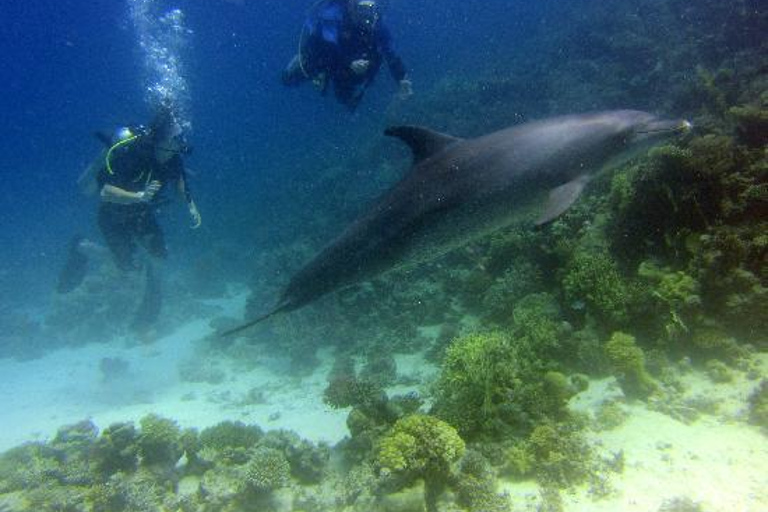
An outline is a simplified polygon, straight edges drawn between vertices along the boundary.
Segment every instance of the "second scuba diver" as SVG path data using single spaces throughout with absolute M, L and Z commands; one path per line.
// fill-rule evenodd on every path
M 329 85 L 333 86 L 335 98 L 353 112 L 361 101 L 365 91 L 372 83 L 384 61 L 387 65 L 391 75 L 398 82 L 400 97 L 406 97 L 412 95 L 412 85 L 406 74 L 406 69 L 402 61 L 392 48 L 390 33 L 381 20 L 380 4 L 372 0 L 320 0 L 311 9 L 302 29 L 298 54 L 294 56 L 282 74 L 282 83 L 287 86 L 295 86 L 311 80 L 324 94 Z

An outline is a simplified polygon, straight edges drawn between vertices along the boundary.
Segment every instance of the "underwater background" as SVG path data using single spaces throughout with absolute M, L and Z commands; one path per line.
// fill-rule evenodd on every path
M 768 330 L 768 8 L 759 0 L 468 1 L 386 1 L 384 17 L 414 85 L 415 95 L 402 101 L 384 69 L 354 115 L 310 87 L 284 89 L 278 76 L 297 48 L 300 28 L 311 1 L 290 0 L 34 0 L 0 3 L 4 132 L 0 140 L 3 210 L 0 220 L 0 451 L 0 510 L 248 510 L 518 510 L 759 511 L 768 509 L 768 384 L 766 351 Z M 341 290 L 299 311 L 276 317 L 223 344 L 215 333 L 268 310 L 290 277 L 406 171 L 411 158 L 403 145 L 382 135 L 388 125 L 417 124 L 462 137 L 477 136 L 518 123 L 555 115 L 628 107 L 693 121 L 692 133 L 599 174 L 571 211 L 541 231 L 515 226 L 424 265 Z M 77 233 L 102 244 L 95 222 L 96 199 L 81 194 L 75 181 L 103 147 L 93 133 L 149 121 L 157 94 L 174 96 L 191 127 L 190 185 L 203 217 L 202 228 L 190 231 L 182 204 L 164 205 L 160 216 L 171 254 L 162 267 L 164 311 L 150 334 L 130 330 L 144 283 L 105 264 L 93 264 L 81 288 L 64 296 L 54 291 L 70 238 Z

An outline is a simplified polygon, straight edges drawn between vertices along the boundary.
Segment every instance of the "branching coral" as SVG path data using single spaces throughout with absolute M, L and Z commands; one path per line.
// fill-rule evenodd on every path
M 561 318 L 561 313 L 558 303 L 550 293 L 536 293 L 527 295 L 518 301 L 513 308 L 512 316 L 514 323 L 512 331 L 515 341 L 515 345 L 519 346 L 533 356 L 543 359 L 553 359 L 567 335 L 568 328 Z
M 629 397 L 641 398 L 646 397 L 658 389 L 658 385 L 647 371 L 645 367 L 645 357 L 642 349 L 638 347 L 633 336 L 620 332 L 615 332 L 605 346 L 605 352 L 612 365 L 624 393 Z
M 384 348 L 386 347 L 378 347 L 378 350 L 368 353 L 365 364 L 360 373 L 360 380 L 374 383 L 382 388 L 394 384 L 397 377 L 397 365 L 392 353 Z
M 144 465 L 168 469 L 173 468 L 183 454 L 183 447 L 181 443 L 181 430 L 174 421 L 154 414 L 150 414 L 140 419 L 140 425 L 141 429 L 138 440 L 138 452 Z
M 566 403 L 574 391 L 564 374 L 550 370 L 555 366 L 538 353 L 542 348 L 535 343 L 549 345 L 558 329 L 546 316 L 539 317 L 540 307 L 526 311 L 532 315 L 521 324 L 532 326 L 517 338 L 500 332 L 475 333 L 457 338 L 447 350 L 440 375 L 434 386 L 433 414 L 453 425 L 467 439 L 493 440 L 529 431 L 533 423 L 544 418 L 559 419 L 567 414 Z
M 698 281 L 684 271 L 673 271 L 668 268 L 662 268 L 649 261 L 645 261 L 639 266 L 638 275 L 650 285 L 645 290 L 648 297 L 648 303 L 654 318 L 661 326 L 659 336 L 666 341 L 679 341 L 682 337 L 687 336 L 701 314 L 701 306 L 700 287 Z
M 701 232 L 716 219 L 719 200 L 722 193 L 717 184 L 717 175 L 697 166 L 693 151 L 669 145 L 657 147 L 650 151 L 648 158 L 631 165 L 614 177 L 611 194 L 611 219 L 606 230 L 613 249 L 619 258 L 629 266 L 633 266 L 651 253 L 674 261 L 686 256 L 685 239 L 688 234 Z
M 610 255 L 603 251 L 585 250 L 578 250 L 573 256 L 567 268 L 562 282 L 566 299 L 570 304 L 583 303 L 589 312 L 610 325 L 620 325 L 626 323 L 630 298 L 630 292 L 625 281 L 620 274 L 617 265 Z
M 136 443 L 138 435 L 133 423 L 115 423 L 104 429 L 94 446 L 92 458 L 97 472 L 105 479 L 118 471 L 129 472 L 135 470 L 138 463 L 138 447 Z
M 542 424 L 535 428 L 527 441 L 526 448 L 532 462 L 532 468 L 540 483 L 557 487 L 566 487 L 584 482 L 596 466 L 596 461 L 594 453 L 578 430 L 574 425 L 566 424 Z
M 398 420 L 390 432 L 381 439 L 377 453 L 377 463 L 385 475 L 393 474 L 402 479 L 407 484 L 421 478 L 425 484 L 425 502 L 428 511 L 435 512 L 437 508 L 436 501 L 449 481 L 453 464 L 459 460 L 464 452 L 466 446 L 454 428 L 439 419 L 424 415 L 414 415 Z
M 199 440 L 202 451 L 201 456 L 207 459 L 228 464 L 245 462 L 248 457 L 248 450 L 256 445 L 264 435 L 262 430 L 257 425 L 246 425 L 241 422 L 225 421 L 205 429 L 200 433 Z
M 283 453 L 276 449 L 264 447 L 259 447 L 252 451 L 249 459 L 244 468 L 244 475 L 245 483 L 248 489 L 259 494 L 267 493 L 284 486 L 290 481 L 290 466 Z
M 618 427 L 624 423 L 629 417 L 629 412 L 617 401 L 609 401 L 601 404 L 595 415 L 595 419 L 593 427 L 596 431 L 610 430 Z
M 496 415 L 496 405 L 508 396 L 518 383 L 518 369 L 515 363 L 515 351 L 507 336 L 497 332 L 472 334 L 456 339 L 447 349 L 440 377 L 436 383 L 434 411 L 437 416 L 444 419 L 456 427 L 462 435 L 473 436 L 488 428 Z
M 484 314 L 501 323 L 509 323 L 515 303 L 528 294 L 540 291 L 542 278 L 538 269 L 532 264 L 524 260 L 518 260 L 503 272 L 483 295 L 482 301 Z
M 749 421 L 766 429 L 768 429 L 768 379 L 763 379 L 749 397 L 748 401 L 749 405 Z
M 758 147 L 763 147 L 768 141 L 768 108 L 762 108 L 752 105 L 743 105 L 729 109 L 729 114 L 737 121 L 737 132 L 739 139 L 749 146 Z
M 291 475 L 304 484 L 318 484 L 325 475 L 330 456 L 330 449 L 328 445 L 322 442 L 317 445 L 302 439 L 294 432 L 286 430 L 269 431 L 262 440 L 261 445 L 278 450 L 284 454 L 290 466 Z
M 762 222 L 752 225 L 743 225 L 739 227 L 722 227 L 717 232 L 702 236 L 692 265 L 696 268 L 701 285 L 704 304 L 708 314 L 720 321 L 730 332 L 747 341 L 760 341 L 761 335 L 768 327 L 768 282 L 766 282 L 765 262 L 768 257 L 768 238 L 765 234 L 768 224 Z
M 456 490 L 458 503 L 471 511 L 498 512 L 505 512 L 511 509 L 508 497 L 495 492 L 496 482 L 496 475 L 491 465 L 483 455 L 476 451 L 468 450 L 459 465 L 459 470 L 452 479 L 451 487 Z
M 367 410 L 377 408 L 382 399 L 383 390 L 381 386 L 375 382 L 357 377 L 353 371 L 353 373 L 332 375 L 329 380 L 328 385 L 324 391 L 323 399 L 326 404 L 334 408 L 356 407 L 360 407 Z
M 51 476 L 55 476 L 59 470 L 60 464 L 56 457 L 56 451 L 44 444 L 38 443 L 30 443 L 10 449 L 0 456 L 0 492 L 14 492 L 43 485 Z

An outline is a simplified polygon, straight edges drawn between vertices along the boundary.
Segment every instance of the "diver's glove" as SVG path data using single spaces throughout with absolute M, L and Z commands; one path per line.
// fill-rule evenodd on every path
M 190 216 L 192 221 L 191 225 L 191 229 L 195 229 L 199 228 L 202 222 L 202 218 L 193 200 L 188 203 L 188 208 Z
M 399 81 L 399 88 L 398 97 L 401 99 L 405 99 L 413 95 L 413 89 L 411 80 L 406 77 Z
M 138 202 L 145 203 L 150 203 L 153 199 L 162 186 L 160 181 L 154 180 L 147 184 L 144 190 L 139 192 L 136 194 Z
M 369 60 L 363 59 L 358 59 L 353 61 L 350 65 L 350 69 L 357 75 L 361 75 L 365 74 L 368 70 L 371 64 Z
M 312 80 L 313 85 L 318 91 L 325 92 L 327 84 L 327 75 L 324 71 L 316 75 Z

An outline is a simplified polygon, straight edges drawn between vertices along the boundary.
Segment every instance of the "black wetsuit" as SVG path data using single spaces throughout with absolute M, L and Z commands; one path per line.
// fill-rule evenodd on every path
M 98 213 L 98 224 L 101 231 L 118 267 L 124 270 L 134 270 L 139 268 L 133 258 L 137 243 L 145 247 L 150 254 L 159 258 L 165 258 L 167 254 L 164 236 L 155 216 L 156 203 L 168 185 L 184 178 L 184 169 L 181 157 L 176 155 L 165 163 L 158 162 L 154 155 L 154 148 L 145 141 L 138 139 L 113 150 L 109 159 L 110 165 L 108 169 L 106 165 L 100 170 L 98 177 L 99 190 L 105 185 L 112 185 L 131 192 L 143 191 L 149 182 L 156 180 L 162 184 L 162 188 L 151 203 L 122 204 L 100 201 Z
M 393 78 L 399 82 L 406 77 L 406 69 L 402 61 L 392 48 L 390 32 L 380 19 L 371 31 L 353 23 L 343 1 L 335 0 L 326 0 L 314 8 L 305 22 L 302 38 L 300 62 L 295 58 L 283 73 L 282 81 L 286 85 L 297 85 L 310 79 L 315 79 L 324 73 L 332 83 L 337 100 L 353 110 L 362 98 L 365 89 L 372 83 L 382 64 L 386 63 Z M 370 62 L 365 73 L 357 74 L 352 71 L 350 63 L 359 59 L 364 59 Z

